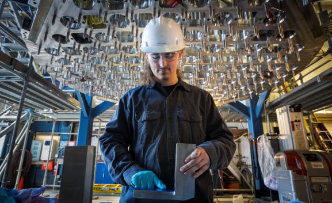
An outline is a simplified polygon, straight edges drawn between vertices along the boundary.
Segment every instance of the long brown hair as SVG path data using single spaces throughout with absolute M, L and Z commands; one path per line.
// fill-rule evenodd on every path
M 156 81 L 155 78 L 155 77 L 151 69 L 149 64 L 147 63 L 149 62 L 146 62 L 143 68 L 142 79 L 142 85 L 150 85 L 151 83 Z M 182 78 L 182 73 L 180 65 L 179 64 L 176 72 L 178 77 L 181 78 Z

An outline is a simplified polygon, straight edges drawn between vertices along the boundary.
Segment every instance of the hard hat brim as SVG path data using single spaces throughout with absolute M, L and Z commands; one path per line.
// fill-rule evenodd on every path
M 184 45 L 167 45 L 163 46 L 156 46 L 146 47 L 142 47 L 140 48 L 142 52 L 147 53 L 164 53 L 180 51 L 180 50 L 184 49 Z

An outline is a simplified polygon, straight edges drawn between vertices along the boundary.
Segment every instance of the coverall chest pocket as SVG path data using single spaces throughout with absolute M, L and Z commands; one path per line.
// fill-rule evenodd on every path
M 160 135 L 160 125 L 161 119 L 160 121 L 161 113 L 162 112 L 154 111 L 144 111 L 141 115 L 141 116 L 138 120 L 138 131 L 137 136 L 138 134 L 138 140 L 141 144 L 145 144 L 152 143 L 158 135 L 159 133 Z
M 195 112 L 186 112 L 178 109 L 177 113 L 178 121 L 179 137 L 179 141 L 181 142 L 188 143 L 192 143 L 199 144 L 203 142 L 205 138 L 205 134 L 203 130 L 202 120 L 202 116 L 199 113 Z

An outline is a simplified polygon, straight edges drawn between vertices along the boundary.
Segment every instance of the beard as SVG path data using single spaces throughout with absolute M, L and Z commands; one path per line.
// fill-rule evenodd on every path
M 170 77 L 171 71 L 170 73 L 170 68 L 166 67 L 162 68 L 158 71 L 160 71 L 161 78 L 159 79 L 166 81 L 164 80 L 168 80 Z M 168 70 L 164 72 L 163 70 L 167 69 L 165 70 Z
M 161 80 L 166 81 L 169 79 L 169 74 L 165 73 L 162 73 Z

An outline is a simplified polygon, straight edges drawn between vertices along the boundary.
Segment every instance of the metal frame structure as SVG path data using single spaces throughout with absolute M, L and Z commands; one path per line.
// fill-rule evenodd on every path
M 18 172 L 15 183 L 15 188 L 17 187 L 20 179 L 21 172 L 22 166 L 24 159 L 24 152 L 26 147 L 28 136 L 29 127 L 30 127 L 32 120 L 32 114 L 33 112 L 29 110 L 22 116 L 24 117 L 28 117 L 28 118 L 25 124 L 22 128 L 20 132 L 17 137 L 16 135 L 18 132 L 18 126 L 20 125 L 20 121 L 21 115 L 17 117 L 17 118 L 14 125 L 14 129 L 12 134 L 9 139 L 10 139 L 7 150 L 7 154 L 1 164 L 0 169 L 0 176 L 3 175 L 2 178 L 2 187 L 6 187 L 7 185 L 11 183 L 8 176 L 13 172 L 8 170 L 8 169 L 12 160 L 12 156 L 14 152 L 18 150 L 18 149 L 21 145 L 23 140 L 24 140 L 22 148 L 22 152 L 19 164 Z
M 258 96 L 256 95 L 251 99 L 247 100 L 249 101 L 249 107 L 238 101 L 230 103 L 227 105 L 242 115 L 248 120 L 250 137 L 255 138 L 264 133 L 263 132 L 262 121 L 261 114 L 264 107 L 264 103 L 267 98 L 268 98 L 270 91 L 270 90 L 267 91 L 262 93 Z
M 0 31 L 1 45 L 0 50 L 5 53 L 9 56 L 16 58 L 17 60 L 21 62 L 25 65 L 29 65 L 29 59 L 31 56 L 26 45 L 21 36 L 21 31 L 24 27 L 26 23 L 23 17 L 26 16 L 32 18 L 33 14 L 30 7 L 27 7 L 27 4 L 22 1 L 11 1 L 3 0 L 0 5 Z M 36 65 L 33 62 L 33 67 L 37 73 L 38 71 Z
M 22 98 L 21 91 L 23 88 L 24 92 L 24 102 L 21 104 L 26 107 L 34 109 L 43 109 L 48 108 L 56 110 L 75 110 L 79 108 L 79 102 L 73 98 L 66 94 L 33 71 L 33 68 L 29 69 L 25 65 L 13 58 L 0 51 L 0 68 L 2 80 L 0 80 L 0 98 L 4 99 L 16 104 L 19 104 L 20 98 Z M 30 67 L 32 67 L 32 58 L 30 61 Z
M 46 182 L 48 170 L 49 161 L 50 159 L 51 153 L 53 149 L 53 138 L 55 129 L 56 121 L 57 120 L 53 120 L 52 130 L 51 137 L 51 141 L 50 145 L 51 147 L 48 153 L 46 164 L 45 168 L 45 172 L 43 178 L 43 186 L 46 186 Z
M 51 139 L 50 138 L 51 142 L 50 144 L 51 148 L 47 156 L 45 168 L 45 172 L 43 176 L 42 182 L 42 186 L 47 187 L 52 187 L 53 189 L 58 188 L 61 186 L 57 184 L 56 185 L 58 172 L 60 165 L 63 165 L 63 158 L 59 158 L 59 152 L 60 154 L 59 147 L 57 153 L 58 156 L 54 158 L 57 166 L 54 173 L 55 173 L 55 176 L 53 180 L 53 184 L 49 184 L 47 183 L 48 171 L 46 168 L 47 168 L 51 159 L 51 153 L 53 150 L 53 146 L 54 136 L 68 135 L 75 135 L 78 133 L 71 133 L 72 128 L 72 124 L 71 127 L 66 129 L 62 128 L 60 122 L 55 118 L 53 119 L 52 120 L 51 128 L 50 130 L 52 131 L 46 131 L 44 130 L 49 128 L 44 128 L 43 127 L 42 132 L 50 133 Z M 36 130 L 36 127 L 34 127 L 34 130 Z M 68 140 L 72 140 L 70 138 L 70 136 Z M 61 143 L 61 139 L 60 137 L 60 141 Z M 49 120 L 50 119 L 46 120 L 49 121 Z M 63 131 L 61 130 L 65 130 L 65 131 Z M 70 130 L 68 131 L 66 131 L 66 130 Z
M 77 146 L 91 145 L 92 128 L 94 118 L 96 117 L 111 107 L 115 104 L 114 102 L 104 101 L 100 104 L 94 107 L 93 106 L 93 97 L 87 94 L 79 93 L 81 92 L 76 91 L 76 94 L 79 101 L 81 105 L 80 119 L 79 123 L 79 127 L 77 141 Z
M 284 95 L 276 99 L 271 102 L 267 103 L 267 108 L 270 112 L 280 107 L 287 105 L 300 104 L 302 110 L 310 112 L 317 109 L 332 106 L 332 69 L 328 69 L 317 76 L 302 84 L 302 85 L 295 88 L 291 91 Z
M 27 122 L 27 127 L 25 132 L 23 145 L 22 147 L 20 159 L 19 163 L 19 167 L 17 171 L 18 172 L 17 175 L 14 188 L 17 188 L 19 184 L 21 176 L 22 170 L 23 172 L 22 168 L 25 156 L 25 152 L 27 145 L 27 144 L 29 137 L 29 128 L 32 122 L 32 115 L 33 111 L 32 113 L 30 110 L 29 115 Z
M 12 132 L 13 129 L 15 125 L 15 120 L 14 122 L 10 124 L 7 128 L 3 129 L 0 134 L 0 138 L 6 135 L 7 135 L 5 139 L 5 143 L 8 143 L 9 135 L 10 137 L 9 133 Z M 0 177 L 3 173 L 4 168 L 6 161 L 7 163 L 8 156 L 7 158 L 5 157 L 9 155 L 5 152 L 9 151 L 7 150 L 7 146 L 8 145 L 4 144 L 5 147 L 2 148 L 1 157 L 4 157 L 4 159 L 2 163 L 1 162 L 0 171 Z M 22 132 L 26 128 L 24 125 L 15 142 L 15 144 L 16 144 L 21 142 L 21 138 Z M 26 111 L 21 117 L 21 122 L 24 121 L 26 121 L 28 117 L 28 113 Z
M 9 165 L 12 161 L 12 156 L 16 139 L 17 134 L 19 127 L 20 120 L 26 93 L 27 88 L 29 81 L 29 77 L 32 71 L 32 56 L 30 59 L 28 70 L 27 68 L 26 73 L 23 77 L 24 81 L 20 99 L 19 104 L 19 106 L 16 120 L 13 132 L 10 138 L 9 139 L 9 146 L 7 163 L 7 167 L 5 168 L 4 175 L 2 179 L 2 186 L 5 187 L 6 187 L 9 181 L 8 178 L 10 172 L 8 169 Z
M 234 102 L 228 104 L 228 106 L 232 108 L 240 114 L 246 117 L 249 125 L 249 134 L 251 138 L 254 138 L 250 144 L 253 158 L 252 161 L 254 184 L 255 192 L 257 197 L 263 196 L 267 194 L 267 189 L 264 185 L 261 173 L 258 164 L 258 159 L 256 143 L 256 138 L 261 135 L 264 134 L 262 122 L 262 117 L 261 115 L 264 107 L 264 103 L 270 94 L 270 90 L 262 93 L 259 96 L 255 95 L 252 99 L 248 99 L 249 107 L 238 101 Z
M 74 110 L 78 109 L 78 102 L 58 89 L 54 86 L 46 81 L 34 71 L 33 64 L 33 58 L 30 56 L 28 68 L 22 63 L 15 59 L 0 51 L 0 70 L 1 74 L 0 81 L 0 98 L 10 101 L 11 103 L 18 104 L 18 108 L 16 120 L 13 126 L 13 130 L 12 135 L 5 141 L 10 143 L 8 145 L 7 161 L 2 163 L 7 165 L 3 168 L 4 170 L 2 180 L 2 186 L 5 187 L 9 182 L 8 178 L 10 171 L 8 171 L 9 164 L 6 163 L 12 163 L 12 155 L 15 148 L 16 137 L 17 137 L 20 121 L 23 108 L 41 109 L 48 108 L 64 110 Z M 1 32 L 19 42 L 20 41 L 14 33 L 6 32 L 6 28 L 0 27 Z M 4 5 L 7 1 L 3 1 L 0 8 L 2 14 Z M 6 128 L 1 134 L 8 133 L 10 128 Z M 11 6 L 13 5 L 9 2 Z
M 272 86 L 277 86 L 292 76 L 290 73 L 296 64 L 302 64 L 296 71 L 300 71 L 308 61 L 308 57 L 300 59 L 300 52 L 305 51 L 306 56 L 312 55 L 312 51 L 305 45 L 294 44 L 294 37 L 300 39 L 301 43 L 313 42 L 310 46 L 319 47 L 323 41 L 319 36 L 320 29 L 316 29 L 318 22 L 314 12 L 312 18 L 313 23 L 308 23 L 303 19 L 302 8 L 293 3 L 274 1 L 262 3 L 258 1 L 230 1 L 226 2 L 213 0 L 205 1 L 183 1 L 187 8 L 179 6 L 172 8 L 166 5 L 164 1 L 100 1 L 91 0 L 83 4 L 79 0 L 67 1 L 46 0 L 37 2 L 34 7 L 38 8 L 35 18 L 21 31 L 23 38 L 32 54 L 44 70 L 48 71 L 52 77 L 82 92 L 97 95 L 101 95 L 106 98 L 119 99 L 124 92 L 138 84 L 141 80 L 141 73 L 145 64 L 143 54 L 139 52 L 140 36 L 146 24 L 151 18 L 159 16 L 172 17 L 180 24 L 186 36 L 188 46 L 181 65 L 184 73 L 184 79 L 191 83 L 209 91 L 218 103 L 222 106 L 221 101 L 241 100 Z M 295 23 L 298 17 L 305 26 L 300 28 Z M 296 11 L 297 15 L 285 18 L 284 14 Z

